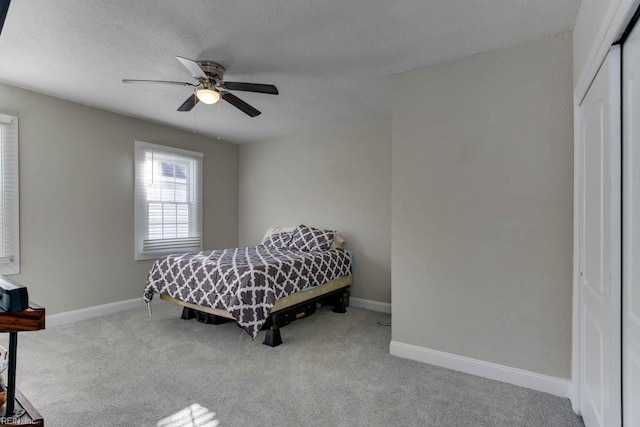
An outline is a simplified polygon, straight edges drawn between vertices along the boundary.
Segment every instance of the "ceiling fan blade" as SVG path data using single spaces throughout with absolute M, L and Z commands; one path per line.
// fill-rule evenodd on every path
M 176 56 L 176 57 L 182 64 L 184 66 L 191 72 L 192 76 L 196 79 L 208 79 L 208 76 L 206 74 L 197 63 L 196 61 L 187 58 Z
M 261 114 L 261 112 L 250 105 L 244 101 L 229 92 L 225 92 L 221 95 L 223 99 L 242 111 L 251 117 L 255 117 Z
M 189 86 L 194 87 L 198 85 L 186 82 L 171 81 L 155 80 L 147 80 L 127 79 L 123 79 L 122 82 L 125 83 L 139 83 L 162 84 L 172 85 Z
M 2 29 L 7 15 L 11 0 L 0 0 L 0 34 L 2 31 Z
M 182 112 L 191 111 L 195 106 L 198 102 L 198 98 L 197 98 L 196 94 L 192 94 L 192 95 L 188 97 L 185 101 L 177 110 Z
M 253 92 L 269 94 L 275 95 L 279 94 L 278 90 L 275 85 L 265 84 L 250 83 L 238 82 L 224 82 L 224 86 L 229 90 L 233 90 Z

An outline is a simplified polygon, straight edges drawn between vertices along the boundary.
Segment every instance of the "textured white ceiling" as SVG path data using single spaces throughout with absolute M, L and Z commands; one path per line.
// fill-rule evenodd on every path
M 171 0 L 13 0 L 0 40 L 0 82 L 29 89 L 85 104 L 190 130 L 236 143 L 267 139 L 292 133 L 390 116 L 390 76 L 396 73 L 569 30 L 573 27 L 580 0 L 243 0 L 239 1 Z M 192 81 L 190 75 L 176 59 L 176 55 L 197 59 L 209 59 L 227 66 L 226 80 L 276 84 L 280 91 L 280 96 L 234 92 L 264 113 L 252 119 L 225 102 L 210 106 L 200 104 L 190 113 L 175 111 L 191 92 L 188 87 L 121 84 L 122 78 Z

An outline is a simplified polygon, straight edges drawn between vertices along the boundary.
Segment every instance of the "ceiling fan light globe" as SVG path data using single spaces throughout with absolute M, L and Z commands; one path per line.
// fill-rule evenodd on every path
M 214 104 L 219 101 L 221 96 L 219 92 L 215 90 L 206 88 L 196 90 L 196 95 L 199 100 L 205 104 Z

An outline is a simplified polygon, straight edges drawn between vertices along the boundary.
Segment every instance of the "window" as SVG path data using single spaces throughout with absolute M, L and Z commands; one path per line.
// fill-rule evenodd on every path
M 136 245 L 135 252 L 136 260 L 149 259 L 173 253 L 189 252 L 202 250 L 202 160 L 203 154 L 185 150 L 138 141 L 135 141 L 135 223 Z
M 19 176 L 18 165 L 18 118 L 0 114 L 0 274 L 5 275 L 20 273 L 19 250 L 19 185 L 18 180 Z

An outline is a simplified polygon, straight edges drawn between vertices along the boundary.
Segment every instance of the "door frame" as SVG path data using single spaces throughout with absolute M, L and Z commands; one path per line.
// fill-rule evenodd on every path
M 633 256 L 633 237 L 629 233 L 640 220 L 639 212 L 632 209 L 631 201 L 635 201 L 638 192 L 632 183 L 637 171 L 635 163 L 638 159 L 638 155 L 632 148 L 634 141 L 626 137 L 632 135 L 629 124 L 625 125 L 625 117 L 630 117 L 630 110 L 625 113 L 627 105 L 629 107 L 630 98 L 625 98 L 625 88 L 629 82 L 625 78 L 624 56 L 627 40 L 633 32 L 640 32 L 640 7 L 635 14 L 621 39 L 622 67 L 621 89 L 622 93 L 622 147 L 623 153 L 632 154 L 622 158 L 622 225 L 623 229 L 622 244 L 622 298 L 621 313 L 622 335 L 621 385 L 622 405 L 622 425 L 630 425 L 637 420 L 632 419 L 631 411 L 624 412 L 625 407 L 631 406 L 631 396 L 625 396 L 625 393 L 633 393 L 629 384 L 634 382 L 628 377 L 625 382 L 625 369 L 631 369 L 630 360 L 632 351 L 631 336 L 629 331 L 631 319 L 627 314 L 633 309 L 629 304 L 631 300 L 625 300 L 625 295 L 631 292 L 635 264 Z M 624 234 L 625 228 L 627 230 L 626 239 Z
M 580 362 L 581 358 L 580 349 L 580 273 L 581 269 L 580 260 L 580 224 L 582 200 L 580 184 L 582 177 L 582 152 L 579 138 L 581 125 L 579 117 L 579 107 L 605 59 L 610 48 L 621 36 L 624 32 L 640 4 L 640 0 L 612 0 L 607 10 L 602 24 L 597 33 L 589 53 L 586 64 L 574 87 L 574 179 L 573 256 L 573 295 L 572 330 L 572 365 L 571 372 L 572 380 L 570 396 L 573 411 L 580 415 Z
M 580 105 L 605 58 L 611 46 L 617 42 L 627 27 L 636 10 L 640 7 L 640 0 L 611 0 L 601 26 L 597 32 L 586 60 L 585 66 L 574 85 L 574 111 Z

